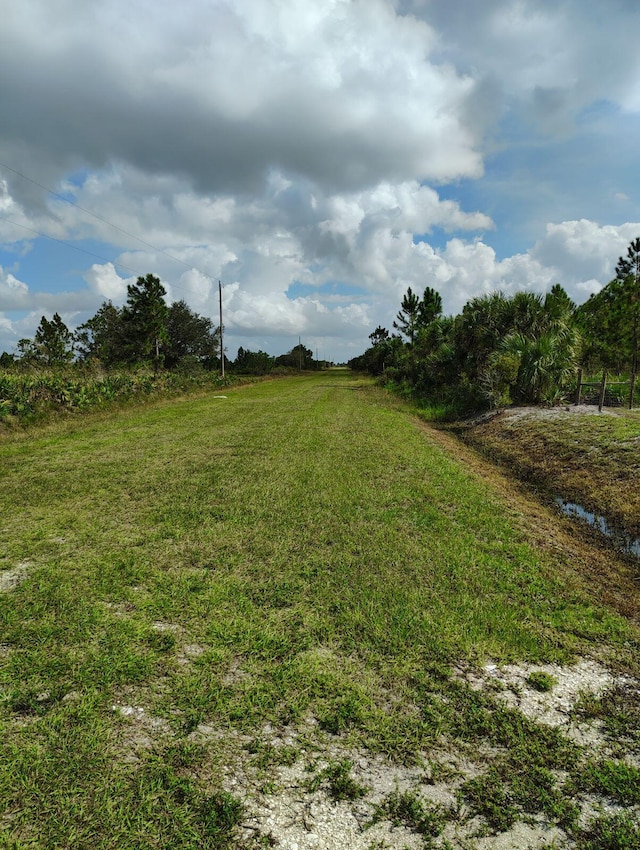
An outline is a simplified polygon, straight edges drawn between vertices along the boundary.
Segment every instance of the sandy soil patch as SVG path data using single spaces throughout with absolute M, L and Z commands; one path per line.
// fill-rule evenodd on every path
M 24 580 L 28 574 L 29 562 L 22 562 L 12 569 L 6 570 L 0 573 L 0 592 L 8 592 L 12 590 Z

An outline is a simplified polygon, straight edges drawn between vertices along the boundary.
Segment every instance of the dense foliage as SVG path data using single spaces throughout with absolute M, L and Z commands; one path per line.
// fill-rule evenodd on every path
M 213 389 L 244 379 L 236 376 L 259 376 L 324 368 L 327 364 L 314 360 L 311 350 L 300 344 L 277 358 L 262 351 L 253 352 L 240 346 L 235 361 L 225 360 L 225 378 L 220 378 L 220 330 L 210 319 L 195 312 L 182 300 L 166 305 L 166 291 L 159 278 L 149 273 L 128 286 L 126 303 L 120 309 L 110 301 L 103 302 L 95 314 L 73 332 L 56 312 L 50 320 L 43 316 L 33 339 L 20 339 L 15 354 L 0 353 L 0 423 L 40 421 L 55 413 L 91 410 L 115 403 L 206 388 Z
M 70 366 L 103 370 L 151 368 L 157 373 L 161 370 L 179 371 L 188 374 L 220 369 L 220 329 L 214 326 L 211 320 L 193 311 L 183 299 L 168 305 L 165 300 L 166 291 L 159 278 L 150 273 L 127 286 L 127 302 L 120 309 L 110 301 L 103 302 L 97 313 L 72 332 L 56 312 L 51 320 L 43 316 L 33 339 L 20 339 L 15 356 L 4 351 L 0 356 L 0 368 L 20 372 L 36 370 L 42 381 L 42 369 L 59 370 Z M 282 370 L 315 370 L 327 365 L 314 360 L 311 349 L 299 344 L 285 354 L 275 357 L 260 350 L 255 352 L 240 347 L 235 361 L 225 361 L 226 370 L 241 375 L 263 375 L 271 373 L 277 366 Z M 38 379 L 25 377 L 21 384 L 38 383 Z M 0 395 L 8 404 L 13 396 L 5 392 Z M 25 394 L 20 390 L 19 397 L 24 400 Z
M 422 298 L 408 288 L 392 327 L 401 333 L 393 335 L 379 325 L 370 336 L 371 346 L 364 354 L 350 361 L 351 368 L 382 376 L 386 381 L 417 398 L 443 405 L 453 414 L 513 403 L 555 403 L 574 390 L 579 368 L 595 373 L 605 370 L 630 374 L 632 394 L 637 372 L 640 308 L 640 239 L 630 244 L 626 258 L 619 258 L 616 279 L 578 308 L 558 283 L 545 296 L 523 291 L 511 296 L 496 292 L 471 299 L 457 316 L 442 316 L 440 295 L 427 286 Z
M 54 369 L 26 370 L 6 370 L 0 373 L 0 421 L 18 421 L 22 422 L 39 421 L 55 412 L 77 412 L 102 408 L 114 403 L 123 403 L 158 395 L 171 395 L 204 388 L 216 388 L 229 383 L 229 379 L 223 381 L 217 374 L 203 370 L 196 373 L 172 372 L 165 370 L 155 372 L 149 369 L 128 370 L 112 369 L 107 371 L 79 367 L 62 369 L 58 367 Z

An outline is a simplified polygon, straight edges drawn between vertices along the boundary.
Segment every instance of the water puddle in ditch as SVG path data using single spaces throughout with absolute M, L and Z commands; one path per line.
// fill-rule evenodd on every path
M 553 499 L 565 515 L 578 519 L 597 529 L 601 533 L 611 539 L 617 547 L 625 553 L 640 558 L 640 539 L 632 536 L 613 527 L 604 516 L 598 515 L 588 511 L 581 505 L 557 497 Z

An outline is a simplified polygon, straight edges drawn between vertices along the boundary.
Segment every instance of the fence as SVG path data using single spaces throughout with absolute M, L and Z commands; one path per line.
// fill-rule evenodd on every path
M 636 400 L 635 381 L 608 381 L 607 370 L 603 371 L 601 381 L 582 381 L 583 372 L 579 369 L 574 402 L 577 406 L 581 403 L 590 404 L 597 404 L 600 412 L 603 406 L 612 407 L 620 407 L 625 405 L 632 409 Z M 586 390 L 583 394 L 583 388 L 592 388 Z M 617 391 L 613 388 L 623 388 Z M 626 386 L 630 389 L 625 390 Z

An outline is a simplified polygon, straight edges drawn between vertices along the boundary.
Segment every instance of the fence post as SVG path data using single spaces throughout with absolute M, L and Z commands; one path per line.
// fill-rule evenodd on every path
M 604 404 L 605 396 L 607 375 L 607 371 L 603 369 L 602 381 L 598 409 L 600 413 Z
M 580 404 L 581 390 L 583 371 L 581 367 L 578 371 L 577 380 L 577 387 L 575 399 L 575 404 L 576 406 Z

